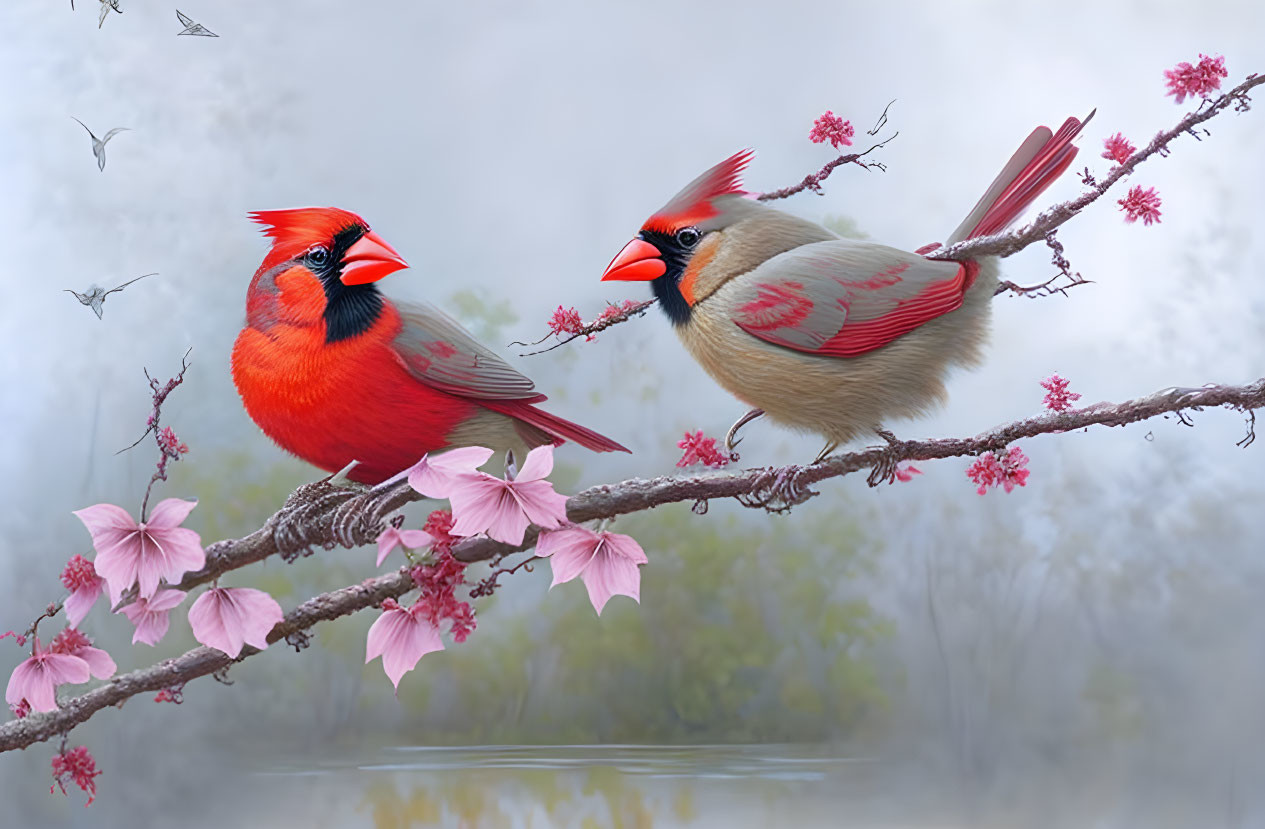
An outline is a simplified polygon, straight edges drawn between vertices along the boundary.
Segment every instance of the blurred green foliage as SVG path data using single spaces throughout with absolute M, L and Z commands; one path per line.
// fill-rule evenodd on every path
M 847 595 L 847 577 L 869 565 L 856 551 L 856 529 L 840 531 L 838 521 L 772 522 L 754 529 L 735 517 L 701 517 L 680 506 L 620 520 L 617 528 L 638 538 L 651 560 L 642 571 L 642 606 L 617 596 L 599 619 L 579 582 L 558 586 L 529 607 L 483 612 L 483 628 L 465 644 L 421 664 L 416 675 L 403 683 L 399 699 L 411 710 L 429 684 L 443 689 L 444 710 L 426 712 L 410 737 L 422 742 L 618 742 L 798 741 L 850 736 L 865 718 L 883 713 L 886 701 L 867 652 L 889 629 L 863 598 Z M 535 575 L 505 577 L 503 591 L 522 590 L 522 581 L 547 579 L 548 564 L 540 561 Z

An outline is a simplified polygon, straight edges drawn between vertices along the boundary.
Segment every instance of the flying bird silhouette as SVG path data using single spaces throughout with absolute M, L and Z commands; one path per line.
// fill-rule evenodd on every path
M 177 34 L 178 36 L 185 35 L 207 37 L 218 37 L 218 35 L 207 28 L 203 25 L 195 22 L 189 17 L 178 10 L 176 10 L 177 17 L 185 29 Z
M 93 153 L 97 160 L 98 164 L 99 170 L 103 172 L 106 161 L 105 154 L 105 145 L 114 135 L 122 131 L 128 131 L 130 128 L 114 128 L 108 131 L 102 139 L 98 139 L 92 131 L 80 120 L 72 116 L 72 119 L 81 125 L 87 131 L 91 138 Z
M 81 304 L 91 307 L 100 320 L 103 316 L 103 307 L 105 299 L 109 294 L 122 291 L 126 286 L 149 276 L 157 275 L 157 273 L 149 273 L 130 280 L 112 289 L 106 290 L 93 283 L 85 294 L 69 289 L 62 290 L 72 293 Z
M 101 28 L 108 13 L 111 9 L 117 13 L 122 13 L 119 4 L 120 0 L 99 0 L 101 7 L 99 17 L 99 29 Z M 72 10 L 73 8 L 73 0 L 72 1 Z

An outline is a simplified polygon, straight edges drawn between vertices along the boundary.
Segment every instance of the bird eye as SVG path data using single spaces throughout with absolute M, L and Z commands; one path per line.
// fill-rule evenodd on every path
M 306 256 L 310 263 L 318 267 L 324 266 L 328 262 L 330 254 L 327 248 L 318 245 L 308 250 Z
M 699 242 L 701 235 L 697 229 L 692 227 L 688 227 L 680 230 L 675 234 L 676 241 L 682 246 L 686 248 L 692 248 Z

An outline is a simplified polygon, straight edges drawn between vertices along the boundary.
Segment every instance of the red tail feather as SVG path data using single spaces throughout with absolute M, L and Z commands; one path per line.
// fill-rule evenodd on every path
M 1070 166 L 1079 149 L 1071 143 L 1094 114 L 1092 113 L 1083 121 L 1073 117 L 1067 119 L 1060 128 L 1037 152 L 998 196 L 966 238 L 990 235 L 999 232 L 1015 221 L 1032 202 L 1054 183 L 1057 178 Z
M 630 453 L 629 449 L 611 439 L 580 425 L 544 411 L 519 400 L 486 400 L 479 400 L 480 405 L 522 421 L 541 430 L 555 438 L 555 445 L 570 440 L 581 446 L 597 452 L 621 451 Z

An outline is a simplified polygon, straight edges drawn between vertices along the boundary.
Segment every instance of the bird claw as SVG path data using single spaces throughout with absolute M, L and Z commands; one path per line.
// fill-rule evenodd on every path
M 782 514 L 788 512 L 795 506 L 802 503 L 819 494 L 800 480 L 806 468 L 796 465 L 792 465 L 783 468 L 766 470 L 749 494 L 736 496 L 736 500 L 745 507 L 762 509 L 773 514 Z
M 748 423 L 766 414 L 763 409 L 753 408 L 746 413 L 735 422 L 730 428 L 726 435 L 725 442 L 726 449 L 732 454 L 742 439 L 736 436 L 740 429 Z
M 867 479 L 867 484 L 871 487 L 875 487 L 883 483 L 892 483 L 895 479 L 897 467 L 901 459 L 898 454 L 898 449 L 902 442 L 890 431 L 877 427 L 874 432 L 887 443 L 887 447 L 882 450 Z
M 839 441 L 830 441 L 819 453 L 811 465 L 816 465 L 824 462 L 839 445 Z

